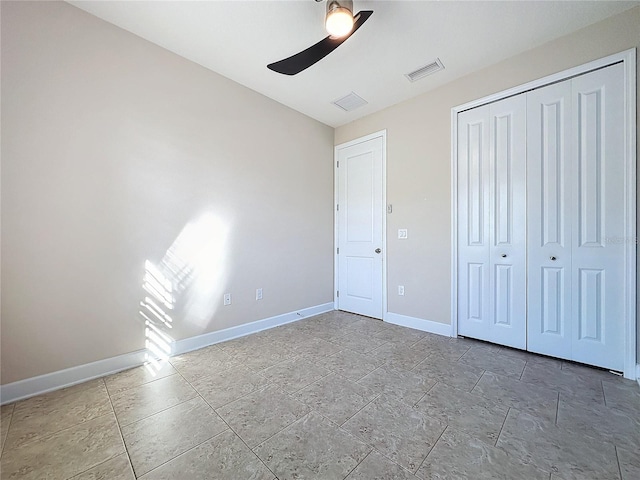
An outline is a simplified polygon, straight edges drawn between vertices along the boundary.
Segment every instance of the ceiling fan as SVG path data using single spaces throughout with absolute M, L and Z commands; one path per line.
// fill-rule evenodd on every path
M 329 35 L 318 43 L 288 58 L 266 65 L 270 70 L 287 75 L 295 75 L 315 64 L 329 54 L 355 33 L 374 12 L 370 10 L 363 10 L 353 16 L 353 0 L 327 0 L 325 27 Z M 315 0 L 319 2 L 324 0 Z

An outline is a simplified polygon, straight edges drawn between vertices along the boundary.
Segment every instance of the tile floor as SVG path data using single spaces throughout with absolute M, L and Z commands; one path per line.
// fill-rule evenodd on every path
M 395 479 L 630 479 L 640 479 L 640 389 L 637 384 L 595 369 L 470 340 L 441 337 L 341 312 L 333 312 L 175 357 L 154 376 L 143 367 L 1 407 L 1 479 L 186 479 L 242 480 L 247 479 L 341 479 L 356 480 Z

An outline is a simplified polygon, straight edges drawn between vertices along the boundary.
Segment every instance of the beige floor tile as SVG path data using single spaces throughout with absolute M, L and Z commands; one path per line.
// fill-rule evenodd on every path
M 269 342 L 269 339 L 259 334 L 260 332 L 256 333 L 258 334 L 248 335 L 230 340 L 214 345 L 217 348 L 229 355 L 233 355 L 237 353 L 255 351 L 256 349 L 264 344 Z
M 380 339 L 374 336 L 357 333 L 350 333 L 333 340 L 331 342 L 359 353 L 366 353 L 386 343 L 386 340 Z
M 459 360 L 459 361 L 494 373 L 510 377 L 520 378 L 525 367 L 526 363 L 524 360 L 500 353 L 502 350 L 495 352 L 488 352 L 485 347 L 471 347 Z
M 523 382 L 553 390 L 560 393 L 564 394 L 568 397 L 572 397 L 586 401 L 594 401 L 600 403 L 604 403 L 604 397 L 601 379 L 585 378 L 566 370 L 559 370 L 555 368 L 550 368 L 538 365 L 527 365 L 525 368 L 521 378 Z
M 367 353 L 368 356 L 376 359 L 381 363 L 386 363 L 394 367 L 409 370 L 413 369 L 430 355 L 422 349 L 409 347 L 400 343 L 393 342 L 389 342 Z
M 543 387 L 522 382 L 517 379 L 495 374 L 491 372 L 486 371 L 473 389 L 472 392 L 494 401 L 519 410 L 528 413 L 545 418 L 555 423 L 559 393 L 550 389 Z
M 114 395 L 133 387 L 139 386 L 144 384 L 177 373 L 169 361 L 164 361 L 159 364 L 159 368 L 152 364 L 143 365 L 138 367 L 127 370 L 105 377 L 105 383 L 110 395 Z
M 475 340 L 434 335 L 344 312 L 331 312 L 178 356 L 153 375 L 144 366 L 0 408 L 1 479 L 134 480 L 133 466 L 146 479 L 276 480 L 294 479 L 404 480 L 420 478 L 525 479 L 577 480 L 640 479 L 640 390 L 636 383 L 591 368 Z M 111 402 L 123 426 L 120 432 Z M 239 437 L 218 414 L 224 415 Z M 499 431 L 496 447 L 491 443 Z
M 197 393 L 184 379 L 181 375 L 177 374 L 159 379 L 155 381 L 146 383 L 140 386 L 131 388 L 111 397 L 114 410 L 121 426 L 127 425 L 195 397 Z
M 346 349 L 328 357 L 318 358 L 312 360 L 319 365 L 354 381 L 359 379 L 366 375 L 385 362 L 370 356 L 358 353 L 348 349 Z
M 494 446 L 508 412 L 508 407 L 490 400 L 478 395 L 454 388 L 442 383 L 437 383 L 420 401 L 415 407 L 425 414 L 442 422 L 488 443 Z
M 261 331 L 250 335 L 258 339 L 262 339 L 265 343 L 282 342 L 286 342 L 293 343 L 306 337 L 307 335 L 299 328 L 293 326 L 296 322 L 293 323 Z
M 314 363 L 302 357 L 296 357 L 263 370 L 261 373 L 269 382 L 290 393 L 295 392 L 331 373 L 329 370 Z
M 228 369 L 200 379 L 193 382 L 192 385 L 213 408 L 218 408 L 254 391 L 264 387 L 268 384 L 268 380 L 264 377 L 241 366 L 236 366 Z
M 27 399 L 16 403 L 5 445 L 5 450 L 16 448 L 37 438 L 44 437 L 78 424 L 112 412 L 112 408 L 106 388 L 102 379 L 93 381 Z
M 567 361 L 562 361 L 562 370 L 581 377 L 588 381 L 591 380 L 596 381 L 600 380 L 611 381 L 617 381 L 621 378 L 610 372 L 610 371 L 578 363 Z
M 223 419 L 248 446 L 252 448 L 263 442 L 309 412 L 309 407 L 282 392 L 274 384 L 263 389 L 252 393 L 218 409 L 217 412 Z
M 187 480 L 275 480 L 274 476 L 247 446 L 232 432 L 232 431 L 228 430 L 220 434 L 177 457 L 154 470 L 142 476 L 140 480 L 173 480 L 181 478 Z
M 416 477 L 407 470 L 394 463 L 376 451 L 374 449 L 353 471 L 345 480 L 416 480 Z
M 542 470 L 556 474 L 565 480 L 596 480 L 619 479 L 619 470 L 614 445 L 597 441 L 592 439 L 558 427 L 553 422 L 511 409 L 507 417 L 496 446 L 510 453 L 524 463 L 533 465 Z
M 637 382 L 625 379 L 619 379 L 619 381 L 602 381 L 606 404 L 607 406 L 612 407 L 625 412 L 635 418 L 640 418 L 640 389 Z
M 4 446 L 7 434 L 10 426 L 12 415 L 14 410 L 15 404 L 8 404 L 0 407 L 0 457 Z
M 424 377 L 416 373 L 398 368 L 388 365 L 383 365 L 369 374 L 357 381 L 357 383 L 380 393 L 384 393 L 388 396 L 404 402 L 411 406 L 416 404 L 424 395 L 428 391 L 435 385 L 436 381 Z
M 76 476 L 75 476 L 70 480 L 135 480 L 132 468 L 126 453 L 123 453 Z
M 294 397 L 339 425 L 347 420 L 378 395 L 378 392 L 349 380 L 337 374 L 331 374 L 295 393 Z
M 312 358 L 326 357 L 342 351 L 344 348 L 311 335 L 304 334 L 304 336 L 299 338 L 299 339 L 290 345 L 292 352 L 297 355 Z
M 619 464 L 622 476 L 622 480 L 635 480 L 640 479 L 640 456 L 638 453 L 638 449 L 632 450 L 627 450 L 616 447 Z
M 215 345 L 170 358 L 170 360 L 174 368 L 184 376 L 184 378 L 191 382 L 224 370 L 237 364 L 237 363 L 228 352 L 223 351 Z
M 65 480 L 106 461 L 124 452 L 124 447 L 113 412 L 92 419 L 45 437 L 38 437 L 19 448 L 5 450 L 0 467 L 0 477 L 4 480 L 18 479 L 25 480 Z
M 631 451 L 640 451 L 640 417 L 634 418 L 623 411 L 594 402 L 588 403 L 565 399 L 562 393 L 560 396 L 557 415 L 557 426 L 582 436 L 588 436 L 600 442 L 607 442 Z
M 371 451 L 371 447 L 340 429 L 317 413 L 313 411 L 253 450 L 280 480 L 296 479 L 315 480 L 341 480 L 359 464 L 367 455 Z
M 219 416 L 199 397 L 190 400 L 122 428 L 122 433 L 136 476 L 140 476 L 220 433 L 228 428 Z
M 394 343 L 402 346 L 409 347 L 425 337 L 427 333 L 422 331 L 390 324 L 389 324 L 388 328 L 374 334 L 375 337 L 385 341 Z
M 392 325 L 381 320 L 363 317 L 360 317 L 360 319 L 348 325 L 346 328 L 354 332 L 362 335 L 371 336 L 386 330 Z
M 409 470 L 415 472 L 444 430 L 447 425 L 405 404 L 389 398 L 384 395 L 379 397 L 356 414 L 343 425 L 343 429 L 360 438 L 381 453 L 396 463 Z
M 428 357 L 413 369 L 414 372 L 426 378 L 441 382 L 466 391 L 470 391 L 476 384 L 484 371 L 480 368 L 450 359 L 451 358 L 442 357 L 436 354 Z
M 342 327 L 336 327 L 334 328 L 319 328 L 306 332 L 307 333 L 315 337 L 331 342 L 335 342 L 344 336 L 352 333 L 352 331 Z
M 494 479 L 511 480 L 521 479 L 525 480 L 545 480 L 549 479 L 549 473 L 538 469 L 530 465 L 522 464 L 519 459 L 511 456 L 504 451 L 458 430 L 448 427 L 429 454 L 416 474 L 417 477 L 428 479 L 443 479 L 494 480 Z
M 562 360 L 553 358 L 539 354 L 508 347 L 502 347 L 499 351 L 500 354 L 523 360 L 530 365 L 536 365 L 548 368 L 554 368 L 561 369 L 563 361 Z
M 466 340 L 446 337 L 435 335 L 428 335 L 414 344 L 411 348 L 418 349 L 428 356 L 435 354 L 446 359 L 456 361 L 469 350 L 472 344 Z
M 254 371 L 258 372 L 284 361 L 294 358 L 296 355 L 289 344 L 285 342 L 276 341 L 262 344 L 258 349 L 250 351 L 234 353 L 232 357 L 235 362 Z

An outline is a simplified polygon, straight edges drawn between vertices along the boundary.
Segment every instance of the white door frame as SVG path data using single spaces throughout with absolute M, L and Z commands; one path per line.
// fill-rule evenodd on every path
M 337 250 L 339 243 L 339 230 L 337 206 L 339 202 L 339 185 L 338 156 L 339 150 L 380 137 L 382 140 L 382 179 L 383 183 L 382 190 L 382 203 L 384 207 L 382 226 L 383 235 L 382 242 L 382 312 L 383 320 L 386 320 L 387 314 L 387 214 L 386 210 L 387 206 L 386 185 L 386 155 L 387 145 L 386 138 L 387 132 L 386 129 L 334 146 L 334 251 L 334 309 L 338 310 L 338 302 L 337 291 L 339 271 L 338 268 L 338 257 Z
M 458 139 L 457 122 L 457 113 L 476 107 L 570 78 L 620 62 L 624 64 L 625 114 L 625 214 L 626 228 L 624 241 L 625 245 L 625 335 L 624 374 L 625 378 L 636 379 L 640 377 L 640 368 L 636 362 L 637 325 L 636 320 L 636 258 L 637 228 L 636 201 L 637 197 L 636 170 L 636 49 L 632 48 L 537 80 L 452 108 L 451 113 L 451 178 L 452 232 L 451 335 L 457 338 L 457 280 L 457 260 L 458 254 L 457 239 L 457 143 Z

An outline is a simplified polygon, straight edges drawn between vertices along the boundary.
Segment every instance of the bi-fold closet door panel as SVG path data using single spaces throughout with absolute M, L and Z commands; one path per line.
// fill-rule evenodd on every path
M 625 312 L 625 268 L 624 257 L 625 213 L 624 111 L 624 66 L 620 63 L 572 79 L 572 92 L 573 142 L 575 169 L 573 189 L 572 288 L 572 360 L 620 371 L 624 369 Z
M 524 96 L 516 96 L 459 114 L 458 179 L 459 228 L 458 237 L 458 302 L 459 320 L 458 329 L 460 334 L 522 349 L 526 348 L 526 209 L 526 141 L 526 100 Z
M 624 109 L 622 64 L 618 64 L 528 93 L 527 147 L 528 185 L 528 350 L 620 371 L 624 369 L 624 244 L 615 240 L 624 236 Z
M 527 95 L 527 164 L 528 186 L 527 190 L 528 256 L 528 279 L 527 344 L 528 350 L 561 358 L 571 358 L 572 321 L 571 280 L 572 222 L 573 200 L 572 181 L 575 175 L 572 159 L 572 121 L 571 80 L 530 91 Z

